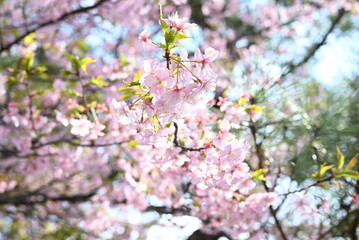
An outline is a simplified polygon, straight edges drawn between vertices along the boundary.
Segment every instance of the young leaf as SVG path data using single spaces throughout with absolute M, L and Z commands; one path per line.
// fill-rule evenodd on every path
M 80 60 L 80 67 L 86 74 L 87 70 L 87 66 L 88 64 L 96 62 L 97 61 L 93 59 L 86 57 L 88 58 L 84 58 Z
M 184 45 L 175 44 L 174 47 L 184 48 Z
M 128 85 L 132 87 L 133 86 L 139 86 L 140 85 L 139 81 L 135 81 L 137 82 L 130 82 Z
M 321 179 L 324 174 L 329 170 L 335 166 L 333 165 L 328 165 L 327 167 L 325 163 L 321 165 L 317 173 L 312 174 L 312 177 L 317 179 Z
M 125 87 L 120 87 L 122 88 L 118 88 L 117 91 L 122 92 L 131 91 L 131 88 Z
M 333 165 L 324 166 L 326 165 L 324 164 L 323 164 L 320 166 L 319 175 L 321 177 L 329 170 L 335 166 Z
M 341 177 L 346 177 L 359 180 L 359 172 L 350 170 L 346 171 L 344 171 L 339 173 L 339 174 L 336 176 L 340 178 Z
M 120 57 L 120 69 L 130 64 L 130 63 L 127 59 L 125 55 L 121 54 Z
M 101 75 L 95 78 L 92 78 L 91 82 L 90 83 L 90 84 L 98 86 L 100 88 L 105 87 L 103 86 L 108 86 L 109 84 L 101 79 L 102 77 Z
M 340 170 L 342 170 L 344 165 L 344 157 L 339 148 L 338 146 L 337 148 L 337 152 L 338 168 Z
M 80 69 L 80 59 L 77 57 L 73 56 L 70 54 L 65 52 L 64 55 L 67 59 L 71 62 L 72 66 L 73 69 L 78 70 Z
M 160 21 L 163 34 L 164 36 L 167 31 L 168 27 L 167 23 L 163 20 L 162 5 L 160 4 L 159 3 L 160 11 Z
M 81 95 L 81 94 L 74 90 L 68 89 L 63 91 L 62 90 L 62 94 L 71 98 L 77 97 Z
M 33 66 L 34 58 L 34 54 L 32 53 L 27 53 L 24 59 L 24 65 L 25 69 L 29 70 Z
M 349 170 L 354 167 L 355 167 L 357 162 L 357 158 L 359 155 L 359 153 L 357 153 L 349 162 L 345 168 L 345 171 Z
M 252 179 L 258 179 L 256 180 L 266 181 L 266 179 L 264 175 L 264 173 L 268 172 L 268 169 L 259 169 L 251 173 L 252 177 Z
M 167 48 L 169 48 L 169 46 L 174 45 L 176 33 L 174 30 L 169 30 L 171 31 L 166 32 L 164 36 L 165 36 L 165 39 Z
M 72 72 L 68 70 L 64 70 L 63 74 L 61 74 L 65 77 L 72 75 L 74 74 Z
M 243 107 L 247 101 L 244 97 L 240 97 L 238 100 L 238 102 L 239 106 Z
M 174 42 L 184 39 L 191 38 L 187 35 L 182 33 L 178 33 L 175 35 Z
M 133 92 L 129 91 L 130 92 L 125 92 L 122 96 L 121 94 L 120 100 L 125 100 L 131 97 L 136 95 L 137 94 L 134 90 Z
M 254 112 L 256 113 L 263 114 L 263 110 L 265 107 L 253 104 L 253 105 L 248 106 L 245 110 L 247 112 L 255 111 Z
M 31 33 L 29 34 L 25 37 L 23 41 L 26 46 L 27 46 L 33 43 L 34 42 L 35 34 L 36 33 Z
M 139 81 L 141 78 L 142 74 L 142 70 L 140 68 L 139 72 L 138 70 L 133 79 L 133 82 L 139 82 Z
M 323 183 L 318 186 L 320 187 L 327 190 L 329 189 L 329 186 L 326 184 Z
M 165 50 L 166 50 L 166 45 L 162 43 L 158 43 L 160 44 L 157 44 L 157 47 L 162 49 Z
M 126 146 L 126 147 L 131 148 L 135 148 L 139 145 L 138 144 L 135 140 L 130 140 Z

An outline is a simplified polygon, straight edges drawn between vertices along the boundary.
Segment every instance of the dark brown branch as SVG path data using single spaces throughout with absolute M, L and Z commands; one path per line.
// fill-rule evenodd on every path
M 178 137 L 178 126 L 176 122 L 173 122 L 174 124 L 175 129 L 173 143 L 175 144 L 173 145 L 182 149 L 182 152 L 191 151 L 200 151 L 205 149 L 204 147 L 198 148 L 191 148 L 185 147 L 179 144 L 178 139 L 177 141 Z
M 334 175 L 332 175 L 326 178 L 321 179 L 310 185 L 306 187 L 304 187 L 300 189 L 296 190 L 283 194 L 283 196 L 288 196 L 288 195 L 300 192 L 305 191 L 312 187 L 317 186 L 325 182 L 327 182 L 331 181 L 334 177 Z
M 144 211 L 152 211 L 156 212 L 160 214 L 189 214 L 189 210 L 188 208 L 183 206 L 183 207 L 176 208 L 161 206 L 150 206 Z
M 231 240 L 232 239 L 229 235 L 224 232 L 223 231 L 218 233 L 212 234 L 208 234 L 203 232 L 199 230 L 197 230 L 190 235 L 187 240 L 217 240 L 221 237 L 225 237 Z
M 339 23 L 340 21 L 346 13 L 346 12 L 342 7 L 338 12 L 334 19 L 332 20 L 331 25 L 327 31 L 319 42 L 313 44 L 309 49 L 309 50 L 302 60 L 297 63 L 289 62 L 286 64 L 288 69 L 286 72 L 282 73 L 278 81 L 274 82 L 269 88 L 273 87 L 275 85 L 284 81 L 283 79 L 288 75 L 293 72 L 299 67 L 303 65 L 308 62 L 311 58 L 315 56 L 316 52 L 326 43 L 328 37 L 334 30 Z
M 262 143 L 259 143 L 257 140 L 257 129 L 253 122 L 252 122 L 250 126 L 252 136 L 254 141 L 256 154 L 258 158 L 259 162 L 259 168 L 263 168 L 264 166 L 265 156 L 264 151 L 262 147 Z M 269 206 L 270 213 L 274 219 L 277 227 L 283 240 L 288 240 L 288 238 L 285 233 L 283 229 L 282 225 L 277 216 L 277 213 L 272 206 Z M 265 183 L 266 182 L 262 182 L 264 187 L 267 192 L 270 192 L 270 189 L 268 187 Z
M 299 63 L 293 64 L 293 63 L 289 65 L 289 70 L 284 74 L 282 74 L 282 78 L 283 77 L 294 71 L 295 69 L 309 61 L 315 54 L 320 47 L 324 45 L 329 35 L 333 32 L 335 28 L 339 23 L 342 18 L 345 14 L 345 10 L 343 8 L 339 10 L 336 16 L 332 22 L 330 27 L 323 37 L 321 41 L 317 43 L 316 43 L 311 47 L 309 52 L 307 54 Z
M 52 19 L 48 21 L 41 23 L 35 27 L 31 29 L 29 29 L 24 33 L 19 36 L 12 41 L 0 47 L 0 53 L 11 48 L 13 45 L 17 44 L 27 36 L 30 34 L 35 32 L 42 28 L 61 22 L 69 18 L 69 17 L 77 15 L 89 11 L 98 7 L 110 0 L 99 0 L 99 1 L 94 4 L 94 5 L 86 7 L 80 7 L 74 10 L 64 13 L 56 19 Z
M 98 144 L 94 142 L 88 143 L 79 143 L 75 142 L 71 139 L 58 139 L 60 140 L 56 140 L 48 142 L 34 146 L 33 149 L 37 149 L 48 145 L 52 145 L 56 144 L 65 143 L 69 144 L 73 146 L 84 147 L 106 147 L 114 145 L 121 145 L 125 143 L 129 142 L 129 140 L 125 140 L 120 142 L 116 142 L 108 143 Z
M 119 142 L 104 143 L 100 144 L 94 142 L 86 143 L 81 143 L 75 142 L 71 139 L 58 139 L 60 140 L 56 140 L 43 143 L 32 146 L 32 150 L 36 150 L 45 146 L 52 145 L 54 145 L 64 143 L 77 147 L 87 147 L 94 148 L 103 147 L 107 147 L 115 145 L 121 145 L 130 141 L 126 140 Z M 55 154 L 48 154 L 40 155 L 35 153 L 31 153 L 26 155 L 21 155 L 21 153 L 15 149 L 5 148 L 2 146 L 0 146 L 0 157 L 4 159 L 6 158 L 13 157 L 25 158 L 32 157 L 46 157 L 55 156 Z
M 69 202 L 74 203 L 89 201 L 91 197 L 93 197 L 96 193 L 96 191 L 86 194 L 66 195 L 62 195 L 55 197 L 50 197 L 44 194 L 29 193 L 25 195 L 20 195 L 12 197 L 0 198 L 0 204 L 10 204 L 15 206 L 24 205 L 33 205 L 46 203 L 48 201 L 65 201 Z

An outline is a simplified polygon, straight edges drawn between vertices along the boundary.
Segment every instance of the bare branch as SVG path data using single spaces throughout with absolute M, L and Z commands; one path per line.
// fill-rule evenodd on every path
M 264 162 L 266 157 L 262 146 L 262 143 L 257 141 L 257 130 L 256 126 L 252 123 L 250 126 L 251 133 L 254 141 L 255 149 L 256 154 L 259 160 L 259 168 L 264 168 Z M 288 240 L 288 238 L 286 234 L 283 229 L 283 227 L 277 216 L 277 213 L 272 206 L 269 206 L 269 209 L 271 214 L 275 221 L 275 223 L 278 229 L 283 240 Z M 270 192 L 270 190 L 266 184 L 264 183 L 266 182 L 262 182 L 264 187 L 267 192 Z
M 232 239 L 229 235 L 222 231 L 222 232 L 212 234 L 208 234 L 203 232 L 199 230 L 198 230 L 194 232 L 188 238 L 187 240 L 217 240 L 221 237 L 225 237 L 231 240 Z
M 96 190 L 87 194 L 66 195 L 62 195 L 55 197 L 51 197 L 44 194 L 36 194 L 31 192 L 26 194 L 14 196 L 12 197 L 0 198 L 0 204 L 10 204 L 15 206 L 24 205 L 29 205 L 42 204 L 47 202 L 48 201 L 67 201 L 73 203 L 83 202 L 87 201 L 96 194 Z
M 274 82 L 269 88 L 271 88 L 277 84 L 283 82 L 285 77 L 291 73 L 292 73 L 299 67 L 303 65 L 308 62 L 311 58 L 315 56 L 316 52 L 326 43 L 328 37 L 334 30 L 339 23 L 340 21 L 346 13 L 346 12 L 342 7 L 338 12 L 333 20 L 332 19 L 331 25 L 327 31 L 319 42 L 313 44 L 309 49 L 309 50 L 302 60 L 297 63 L 290 62 L 286 63 L 288 69 L 286 72 L 282 73 L 278 81 Z
M 306 187 L 304 187 L 300 189 L 296 190 L 283 194 L 281 195 L 285 196 L 289 196 L 288 195 L 300 192 L 305 191 L 312 187 L 317 186 L 325 182 L 327 182 L 331 181 L 334 177 L 334 175 L 332 175 L 330 176 L 317 181 L 314 183 Z
M 72 16 L 74 16 L 89 11 L 98 7 L 110 0 L 99 0 L 99 1 L 94 4 L 94 5 L 86 7 L 80 7 L 74 10 L 64 13 L 56 19 L 52 19 L 48 21 L 38 24 L 37 26 L 33 28 L 28 30 L 24 33 L 19 36 L 12 41 L 0 47 L 0 53 L 11 48 L 14 45 L 18 43 L 30 34 L 35 32 L 42 28 L 58 23 L 67 19 Z

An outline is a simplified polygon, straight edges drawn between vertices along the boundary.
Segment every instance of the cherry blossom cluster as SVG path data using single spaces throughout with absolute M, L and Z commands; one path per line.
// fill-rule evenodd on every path
M 148 178 L 148 174 L 159 169 L 168 176 L 176 177 L 177 181 L 166 179 L 159 189 L 151 189 L 151 193 L 163 200 L 163 204 L 173 204 L 178 207 L 187 202 L 184 195 L 175 197 L 172 203 L 168 202 L 168 198 L 174 194 L 178 195 L 179 184 L 185 179 L 191 196 L 187 201 L 195 202 L 197 207 L 192 210 L 194 215 L 202 219 L 207 219 L 212 223 L 207 226 L 208 231 L 219 231 L 225 229 L 229 222 L 239 218 L 249 218 L 245 225 L 232 226 L 232 230 L 226 229 L 233 234 L 254 230 L 253 226 L 258 226 L 266 219 L 268 206 L 274 203 L 276 198 L 276 193 L 256 193 L 256 184 L 251 175 L 249 166 L 245 161 L 249 146 L 245 140 L 238 139 L 230 132 L 231 126 L 228 119 L 223 119 L 220 125 L 220 131 L 217 135 L 211 128 L 218 118 L 213 114 L 206 109 L 206 95 L 215 89 L 216 74 L 210 66 L 218 55 L 217 51 L 212 48 L 206 48 L 202 54 L 200 50 L 196 50 L 193 57 L 189 58 L 187 52 L 182 50 L 179 55 L 174 54 L 169 57 L 170 64 L 156 60 L 146 60 L 140 72 L 141 76 L 137 84 L 132 84 L 136 90 L 136 96 L 132 102 L 112 100 L 120 123 L 137 131 L 135 139 L 141 146 L 137 146 L 143 153 L 136 157 L 139 166 L 131 177 L 129 165 L 123 167 L 130 184 L 134 185 L 136 189 L 149 189 L 145 186 L 141 187 L 147 180 L 136 184 L 135 178 Z M 185 34 L 187 27 L 186 22 L 176 14 L 170 16 L 165 22 L 177 32 Z M 154 43 L 149 38 L 149 32 L 142 32 L 138 39 L 144 43 Z M 148 161 L 152 163 L 152 170 L 142 165 Z M 219 224 L 216 219 L 223 219 Z M 225 201 L 227 205 L 221 205 Z

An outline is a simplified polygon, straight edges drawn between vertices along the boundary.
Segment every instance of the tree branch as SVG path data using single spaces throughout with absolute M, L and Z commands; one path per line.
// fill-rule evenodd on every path
M 296 70 L 299 67 L 303 65 L 309 61 L 315 54 L 326 42 L 328 37 L 334 30 L 339 23 L 340 21 L 346 13 L 346 12 L 342 7 L 338 12 L 333 20 L 332 19 L 331 25 L 327 31 L 319 42 L 313 44 L 309 49 L 309 50 L 302 60 L 297 63 L 289 62 L 284 65 L 287 65 L 288 69 L 287 71 L 281 74 L 278 81 L 274 82 L 269 88 L 271 88 L 275 85 L 279 83 L 283 82 L 285 77 Z
M 232 239 L 229 235 L 222 231 L 218 233 L 212 234 L 208 234 L 203 232 L 199 230 L 197 230 L 191 234 L 188 238 L 187 240 L 217 240 L 221 237 L 225 237 L 231 240 Z
M 86 7 L 80 7 L 71 11 L 64 13 L 60 16 L 58 18 L 49 20 L 45 22 L 41 23 L 37 26 L 31 29 L 29 29 L 24 33 L 19 36 L 12 41 L 6 44 L 3 44 L 0 48 L 0 53 L 11 48 L 14 45 L 18 43 L 22 40 L 28 35 L 37 31 L 42 28 L 58 23 L 67 19 L 72 16 L 87 12 L 88 11 L 96 8 L 100 6 L 109 0 L 99 0 L 99 1 L 94 4 L 94 5 Z
M 256 154 L 258 158 L 259 162 L 259 168 L 264 168 L 265 155 L 262 147 L 262 143 L 258 143 L 257 140 L 257 130 L 256 126 L 252 123 L 250 126 L 251 133 L 254 141 Z M 272 206 L 269 206 L 269 209 L 271 214 L 275 221 L 275 223 L 278 229 L 283 240 L 288 240 L 288 238 L 285 233 L 281 224 L 277 216 L 277 213 Z M 264 183 L 266 182 L 262 182 L 264 187 L 267 192 L 270 192 L 270 190 L 266 184 Z
M 175 144 L 173 145 L 182 149 L 181 153 L 182 152 L 191 151 L 200 151 L 205 149 L 204 147 L 198 148 L 191 148 L 185 147 L 179 144 L 178 139 L 177 141 L 178 135 L 178 126 L 176 122 L 173 122 L 174 124 L 175 129 L 173 143 Z
M 129 142 L 129 140 L 125 140 L 120 142 L 116 142 L 99 144 L 94 142 L 88 143 L 79 143 L 75 142 L 71 139 L 58 139 L 60 140 L 56 140 L 33 146 L 33 149 L 37 149 L 48 145 L 52 145 L 61 143 L 65 143 L 69 144 L 73 146 L 84 147 L 105 147 L 115 145 L 121 145 L 125 143 Z
M 189 208 L 188 208 L 184 206 L 176 208 L 163 206 L 150 206 L 144 211 L 152 211 L 156 212 L 160 214 L 173 214 L 177 213 L 184 214 L 189 214 Z
M 312 187 L 317 186 L 325 182 L 331 181 L 334 177 L 334 175 L 333 175 L 329 176 L 329 177 L 318 180 L 314 183 L 306 187 L 304 187 L 300 189 L 285 193 L 286 194 L 281 194 L 284 196 L 288 196 L 288 195 L 300 192 L 305 191 Z
M 50 197 L 44 194 L 38 194 L 30 192 L 25 195 L 20 195 L 12 197 L 0 198 L 0 204 L 10 204 L 15 206 L 24 205 L 29 205 L 42 204 L 48 201 L 67 201 L 72 203 L 83 202 L 87 201 L 96 194 L 96 190 L 87 194 L 66 195 L 62 195 L 55 197 Z

